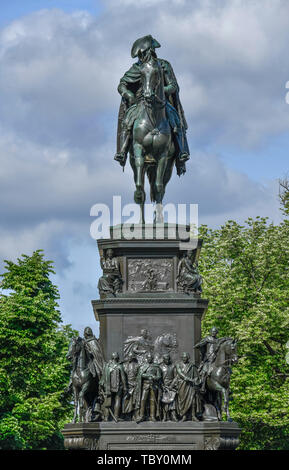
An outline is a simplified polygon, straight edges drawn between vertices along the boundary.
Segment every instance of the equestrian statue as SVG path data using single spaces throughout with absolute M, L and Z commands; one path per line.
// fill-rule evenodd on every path
M 187 124 L 179 97 L 179 87 L 172 67 L 168 61 L 157 57 L 155 49 L 160 47 L 160 43 L 149 34 L 136 40 L 132 47 L 131 56 L 138 59 L 120 80 L 118 90 L 122 97 L 118 119 L 117 144 L 117 152 L 114 158 L 123 168 L 126 163 L 128 152 L 130 157 L 130 164 L 133 170 L 135 186 L 134 201 L 140 205 L 141 211 L 140 223 L 144 223 L 144 205 L 146 197 L 144 187 L 146 174 L 150 185 L 150 197 L 155 206 L 155 222 L 159 223 L 163 222 L 162 202 L 167 184 L 171 177 L 174 165 L 179 176 L 186 172 L 186 162 L 189 158 L 189 150 L 186 136 Z

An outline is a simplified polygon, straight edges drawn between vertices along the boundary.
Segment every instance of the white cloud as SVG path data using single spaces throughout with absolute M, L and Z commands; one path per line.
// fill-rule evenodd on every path
M 228 1 L 148 0 L 137 1 L 121 0 L 104 2 L 104 12 L 97 18 L 86 12 L 65 13 L 60 10 L 43 10 L 16 20 L 0 31 L 0 192 L 1 204 L 0 257 L 11 258 L 44 247 L 48 258 L 54 259 L 62 273 L 71 273 L 73 263 L 79 264 L 70 253 L 89 236 L 90 207 L 97 202 L 111 203 L 113 194 L 121 194 L 127 203 L 133 199 L 132 169 L 126 168 L 124 175 L 114 160 L 117 115 L 120 98 L 116 89 L 120 78 L 133 62 L 130 56 L 131 45 L 136 38 L 151 33 L 163 44 L 157 55 L 171 61 L 181 87 L 181 99 L 189 125 L 188 137 L 192 154 L 187 173 L 181 180 L 175 176 L 168 186 L 165 202 L 199 202 L 200 222 L 217 225 L 229 218 L 244 220 L 247 216 L 268 215 L 278 222 L 277 187 L 273 181 L 265 185 L 251 180 L 248 175 L 230 169 L 221 162 L 222 145 L 249 149 L 266 144 L 266 140 L 289 130 L 289 109 L 285 101 L 285 84 L 289 78 L 286 59 L 289 36 L 289 3 L 281 0 L 256 2 L 233 0 Z M 86 280 L 74 285 L 83 299 Z M 218 150 L 204 151 L 207 145 Z M 67 286 L 65 295 L 71 294 Z

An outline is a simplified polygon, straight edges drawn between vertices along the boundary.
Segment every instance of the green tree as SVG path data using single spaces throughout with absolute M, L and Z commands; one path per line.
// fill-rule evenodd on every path
M 63 440 L 60 431 L 71 411 L 70 397 L 64 391 L 69 379 L 69 364 L 66 357 L 69 342 L 75 333 L 69 325 L 60 327 L 61 318 L 57 302 L 59 295 L 57 287 L 50 281 L 50 274 L 54 273 L 51 261 L 45 261 L 41 249 L 29 256 L 23 255 L 15 263 L 5 260 L 6 270 L 2 275 L 0 305 L 0 449 L 28 449 L 63 448 Z
M 279 200 L 281 205 L 281 209 L 284 214 L 288 216 L 289 214 L 289 181 L 288 177 L 284 177 L 284 178 L 279 180 Z
M 219 329 L 220 335 L 235 337 L 238 341 L 239 363 L 232 368 L 231 387 L 233 394 L 230 409 L 233 419 L 239 423 L 243 429 L 240 449 L 289 449 L 289 367 L 285 360 L 286 350 L 285 345 L 289 338 L 289 309 L 288 305 L 289 291 L 289 221 L 285 220 L 279 225 L 275 226 L 265 218 L 258 217 L 254 220 L 249 218 L 243 227 L 233 221 L 229 221 L 219 229 L 213 231 L 206 226 L 200 228 L 200 236 L 204 241 L 199 264 L 204 280 L 204 297 L 209 299 L 210 303 L 203 324 L 204 335 L 215 324 Z

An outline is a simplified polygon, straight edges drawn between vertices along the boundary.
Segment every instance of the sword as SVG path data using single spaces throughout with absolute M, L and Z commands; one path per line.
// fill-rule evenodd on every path
M 112 417 L 117 424 L 118 421 L 115 416 L 110 407 L 109 406 L 109 411 Z

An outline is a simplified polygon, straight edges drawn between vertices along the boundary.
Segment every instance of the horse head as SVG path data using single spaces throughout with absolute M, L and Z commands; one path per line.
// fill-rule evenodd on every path
M 224 343 L 224 349 L 226 357 L 226 361 L 230 364 L 234 364 L 238 362 L 237 349 L 237 340 L 230 338 L 226 338 L 225 342 Z
M 176 335 L 177 334 L 168 333 L 164 333 L 160 335 L 159 335 L 154 342 L 154 350 L 155 358 L 156 362 L 160 362 L 162 359 L 162 355 L 168 353 L 173 350 L 175 350 L 178 346 Z
M 74 337 L 76 338 L 72 338 L 67 355 L 68 360 L 69 359 L 73 359 L 74 357 L 79 355 L 81 351 L 83 345 L 83 341 L 81 337 Z
M 141 67 L 141 77 L 143 92 L 143 97 L 146 104 L 151 105 L 156 100 L 162 101 L 158 96 L 158 90 L 161 84 L 163 86 L 162 73 L 161 68 L 157 60 L 152 57 L 149 61 L 144 63 Z

